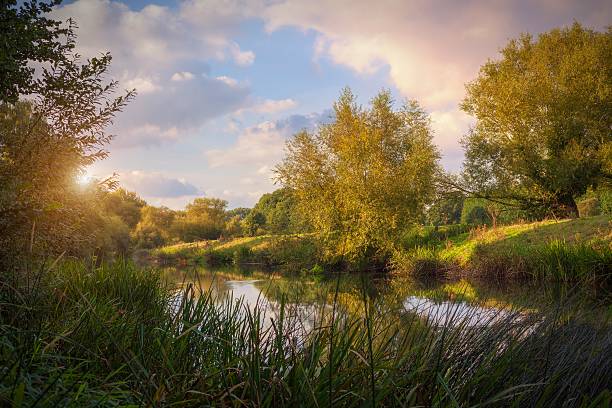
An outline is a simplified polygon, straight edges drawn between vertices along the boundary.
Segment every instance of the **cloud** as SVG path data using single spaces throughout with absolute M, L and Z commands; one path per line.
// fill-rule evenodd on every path
M 319 57 L 324 56 L 339 64 L 347 66 L 362 74 L 370 74 L 384 67 L 388 67 L 389 77 L 405 96 L 415 97 L 431 109 L 449 108 L 449 104 L 455 105 L 464 93 L 464 84 L 476 75 L 479 67 L 511 38 L 523 32 L 537 33 L 558 26 L 571 24 L 575 20 L 601 28 L 609 24 L 612 13 L 612 5 L 604 0 L 568 1 L 543 0 L 531 2 L 488 2 L 476 1 L 456 2 L 448 0 L 412 1 L 380 0 L 374 8 L 369 1 L 338 0 L 331 3 L 321 0 L 308 1 L 279 1 L 271 3 L 263 12 L 268 30 L 272 31 L 285 26 L 293 26 L 319 33 L 314 49 Z
M 275 100 L 267 99 L 255 105 L 251 110 L 258 113 L 276 113 L 287 110 L 295 108 L 297 106 L 297 102 L 293 99 L 287 98 L 288 99 Z
M 215 78 L 215 79 L 222 82 L 231 87 L 235 87 L 238 85 L 238 81 L 236 79 L 226 76 L 219 76 Z
M 229 48 L 230 54 L 235 62 L 240 66 L 248 66 L 254 63 L 255 58 L 255 54 L 251 51 L 242 51 L 239 46 L 235 43 L 231 43 L 231 45 Z
M 171 80 L 174 81 L 186 81 L 190 80 L 194 78 L 194 76 L 191 72 L 185 71 L 181 72 L 177 72 L 172 75 Z
M 285 142 L 290 136 L 303 129 L 313 129 L 319 125 L 328 122 L 332 111 L 325 112 L 306 115 L 293 115 L 277 121 L 265 121 L 249 127 L 241 131 L 230 146 L 222 149 L 211 149 L 204 152 L 209 167 L 207 173 L 211 175 L 218 175 L 206 191 L 206 195 L 222 197 L 235 206 L 252 206 L 263 194 L 276 188 L 273 179 L 273 167 L 281 161 L 284 155 Z
M 210 167 L 214 168 L 226 166 L 239 167 L 246 167 L 254 173 L 260 174 L 271 173 L 271 167 L 282 159 L 284 152 L 285 140 L 297 132 L 304 129 L 312 129 L 322 123 L 328 122 L 331 116 L 331 111 L 326 111 L 320 114 L 300 115 L 292 115 L 287 118 L 276 121 L 266 121 L 247 128 L 239 135 L 234 144 L 225 149 L 214 149 L 204 152 Z
M 128 7 L 129 2 L 105 0 L 78 0 L 58 7 L 54 12 L 54 16 L 63 20 L 73 16 L 79 27 L 77 44 L 80 52 L 85 56 L 94 56 L 100 52 L 109 51 L 113 54 L 114 62 L 120 71 L 148 71 L 173 67 L 179 61 L 233 60 L 240 65 L 248 65 L 254 61 L 255 55 L 252 51 L 244 50 L 230 38 L 240 30 L 241 17 L 223 15 L 224 11 L 214 6 L 202 11 L 197 1 L 182 1 L 177 9 L 151 4 L 139 10 L 133 10 Z M 195 17 L 192 10 L 201 10 Z
M 127 89 L 137 89 L 138 94 L 142 95 L 159 91 L 163 88 L 156 82 L 155 79 L 148 77 L 133 77 L 130 79 L 126 79 L 122 81 L 122 85 Z
M 270 3 L 260 11 L 269 32 L 284 27 L 295 27 L 315 33 L 316 39 L 313 50 L 315 59 L 326 58 L 337 64 L 348 67 L 364 77 L 380 72 L 386 75 L 404 97 L 417 99 L 432 115 L 437 142 L 446 156 L 444 161 L 447 167 L 456 168 L 462 155 L 458 140 L 467 131 L 470 120 L 458 110 L 458 104 L 465 94 L 464 85 L 476 77 L 480 65 L 486 62 L 488 58 L 495 58 L 499 49 L 522 32 L 539 33 L 556 27 L 569 25 L 576 21 L 603 30 L 612 21 L 612 3 L 605 0 L 554 0 L 491 2 L 471 0 L 459 2 L 448 0 L 414 1 L 380 0 L 374 8 L 369 0 L 338 0 L 331 2 L 320 0 L 297 1 L 281 0 Z
M 239 44 L 231 39 L 240 29 L 241 18 L 235 18 L 214 7 L 206 9 L 207 14 L 194 19 L 190 11 L 199 9 L 195 1 L 181 2 L 177 8 L 154 5 L 148 5 L 138 10 L 129 9 L 126 2 L 106 0 L 79 0 L 55 8 L 53 17 L 64 20 L 73 17 L 78 26 L 77 52 L 86 58 L 108 51 L 113 55 L 110 76 L 119 79 L 121 88 L 137 90 L 138 95 L 117 118 L 111 132 L 117 135 L 110 149 L 156 145 L 161 143 L 174 142 L 194 134 L 208 121 L 243 108 L 249 104 L 250 87 L 227 76 L 220 75 L 215 78 L 207 75 L 209 61 L 232 61 L 239 66 L 246 66 L 253 63 L 256 55 L 251 51 L 241 49 Z
M 119 174 L 119 178 L 120 184 L 130 190 L 136 191 L 137 193 L 146 198 L 176 198 L 188 196 L 194 196 L 201 193 L 200 189 L 193 185 L 183 179 L 177 178 L 172 178 L 158 172 L 131 171 L 123 174 Z

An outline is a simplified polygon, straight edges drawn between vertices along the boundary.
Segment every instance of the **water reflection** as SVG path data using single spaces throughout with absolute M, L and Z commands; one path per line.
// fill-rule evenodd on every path
M 480 327 L 493 324 L 500 321 L 505 320 L 510 316 L 510 312 L 504 309 L 489 308 L 478 306 L 473 306 L 466 302 L 457 302 L 449 301 L 437 302 L 430 299 L 413 296 L 409 296 L 404 302 L 404 306 L 407 311 L 415 313 L 434 326 L 447 326 L 454 323 L 463 325 L 469 327 Z
M 211 290 L 218 299 L 241 299 L 251 312 L 258 308 L 265 329 L 279 321 L 282 308 L 285 321 L 290 320 L 306 332 L 321 326 L 335 299 L 337 312 L 342 316 L 364 316 L 364 290 L 369 300 L 375 302 L 377 310 L 392 311 L 398 319 L 405 313 L 414 314 L 430 325 L 440 326 L 451 323 L 460 324 L 471 327 L 480 327 L 494 324 L 504 319 L 515 318 L 517 307 L 524 314 L 547 308 L 559 298 L 558 292 L 551 292 L 550 288 L 525 283 L 512 285 L 507 282 L 502 284 L 464 280 L 444 281 L 418 280 L 385 276 L 362 276 L 348 275 L 315 277 L 283 276 L 268 272 L 256 271 L 193 269 L 189 270 L 171 269 L 166 272 L 167 279 L 179 288 L 190 282 L 206 292 Z

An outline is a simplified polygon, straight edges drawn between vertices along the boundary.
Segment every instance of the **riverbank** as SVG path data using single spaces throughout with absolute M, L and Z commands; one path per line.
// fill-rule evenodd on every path
M 265 268 L 277 267 L 295 272 L 322 271 L 320 264 L 329 264 L 324 261 L 319 247 L 312 235 L 305 234 L 279 236 L 269 235 L 237 238 L 229 240 L 212 240 L 173 245 L 154 249 L 144 255 L 146 260 L 160 266 L 176 266 L 195 265 L 212 267 L 227 266 L 243 266 L 254 265 Z
M 44 271 L 33 286 L 15 285 L 4 292 L 0 326 L 0 356 L 4 367 L 0 373 L 0 399 L 2 405 L 23 406 L 169 406 L 235 405 L 242 406 L 439 406 L 504 405 L 510 401 L 518 406 L 604 406 L 610 403 L 612 334 L 605 320 L 590 326 L 575 318 L 559 317 L 559 309 L 534 314 L 516 310 L 490 314 L 452 313 L 440 322 L 408 310 L 389 322 L 387 310 L 365 291 L 352 295 L 353 313 L 340 318 L 336 314 L 342 304 L 335 301 L 317 309 L 323 314 L 308 331 L 282 298 L 274 315 L 264 320 L 264 310 L 231 299 L 217 298 L 213 292 L 200 292 L 196 286 L 186 285 L 178 292 L 163 281 L 160 271 L 117 262 L 96 267 L 89 263 L 59 263 Z M 479 325 L 470 323 L 477 317 Z
M 395 270 L 417 275 L 430 274 L 466 274 L 487 277 L 521 279 L 527 278 L 542 279 L 552 279 L 566 281 L 590 280 L 605 284 L 611 284 L 612 264 L 612 218 L 608 216 L 599 216 L 571 220 L 545 221 L 504 226 L 494 228 L 482 227 L 430 244 L 415 246 L 396 253 L 392 261 Z
M 470 227 L 462 225 L 442 227 L 437 229 L 423 227 L 407 234 L 401 246 L 389 259 L 389 264 L 394 272 L 418 275 L 468 275 L 514 279 L 534 278 L 570 281 L 587 279 L 606 284 L 610 284 L 612 265 L 612 218 L 608 215 L 570 220 L 551 220 L 496 227 Z M 160 265 L 196 265 L 209 266 L 254 264 L 266 267 L 280 266 L 295 272 L 321 271 L 325 267 L 338 266 L 337 262 L 326 260 L 312 235 L 274 236 L 263 236 L 239 238 L 227 241 L 207 241 L 163 247 L 149 252 L 149 259 Z

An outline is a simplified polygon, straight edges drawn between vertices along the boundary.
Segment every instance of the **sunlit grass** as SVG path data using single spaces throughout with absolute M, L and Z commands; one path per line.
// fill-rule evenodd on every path
M 573 280 L 584 279 L 605 282 L 609 280 L 612 267 L 612 221 L 609 215 L 571 220 L 554 221 L 550 220 L 492 228 L 484 226 L 450 237 L 446 241 L 434 243 L 432 246 L 408 248 L 396 254 L 393 258 L 393 264 L 396 269 L 403 270 L 416 274 L 444 274 L 449 272 L 478 274 L 491 276 L 552 278 L 564 280 Z

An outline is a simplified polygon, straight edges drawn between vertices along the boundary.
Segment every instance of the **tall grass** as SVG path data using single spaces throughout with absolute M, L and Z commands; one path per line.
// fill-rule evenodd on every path
M 611 403 L 612 331 L 606 321 L 591 325 L 578 318 L 568 322 L 563 313 L 527 314 L 520 311 L 489 315 L 477 326 L 470 325 L 469 316 L 454 312 L 442 321 L 428 321 L 426 314 L 407 311 L 387 310 L 363 290 L 362 313 L 345 314 L 340 304 L 322 306 L 313 318 L 314 328 L 305 331 L 303 320 L 284 301 L 274 316 L 230 298 L 217 298 L 213 292 L 202 292 L 190 284 L 178 292 L 167 286 L 155 270 L 141 270 L 128 263 L 119 262 L 98 267 L 76 263 L 57 265 L 37 287 L 37 303 L 5 302 L 0 327 L 0 400 L 3 405 L 26 406 L 104 406 L 135 405 L 162 406 L 482 406 L 600 406 Z

